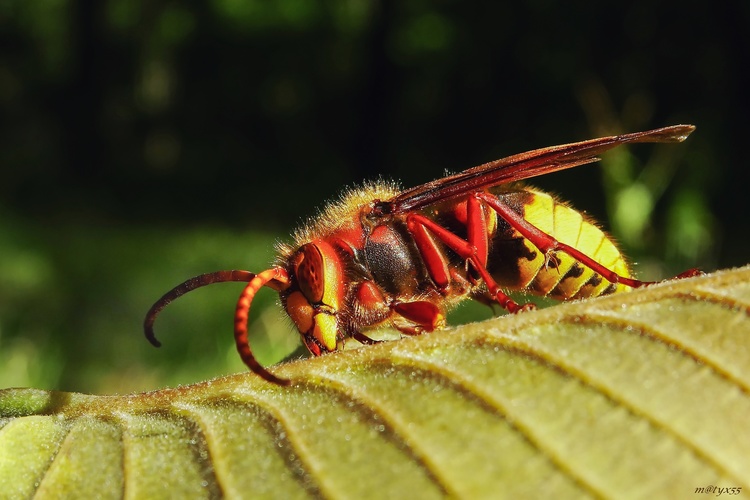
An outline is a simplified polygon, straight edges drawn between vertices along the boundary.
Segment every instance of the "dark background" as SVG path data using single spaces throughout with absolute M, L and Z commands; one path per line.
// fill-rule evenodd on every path
M 231 339 L 232 307 L 242 285 L 217 285 L 175 305 L 156 324 L 165 347 L 155 351 L 140 336 L 141 317 L 159 294 L 192 275 L 224 268 L 266 269 L 273 256 L 273 244 L 344 187 L 381 176 L 410 186 L 496 158 L 539 147 L 679 123 L 695 123 L 699 129 L 682 145 L 634 147 L 607 155 L 600 166 L 589 166 L 535 180 L 534 184 L 557 193 L 602 222 L 618 238 L 644 278 L 659 279 L 698 265 L 706 271 L 748 263 L 747 161 L 750 3 L 739 1 L 714 3 L 638 1 L 609 5 L 587 2 L 493 2 L 317 0 L 180 2 L 156 0 L 10 0 L 0 6 L 0 387 L 19 385 L 96 392 L 143 390 L 241 370 Z M 265 363 L 276 361 L 297 344 L 293 334 L 265 335 L 284 324 L 279 310 L 261 311 L 275 297 L 266 292 L 255 309 L 254 346 Z M 278 352 L 263 355 L 267 343 Z

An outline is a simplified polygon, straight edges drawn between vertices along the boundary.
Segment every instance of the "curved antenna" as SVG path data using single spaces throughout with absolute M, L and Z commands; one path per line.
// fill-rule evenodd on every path
M 144 333 L 149 342 L 156 347 L 160 347 L 161 343 L 156 339 L 153 329 L 153 325 L 158 314 L 171 302 L 186 293 L 201 287 L 215 283 L 235 281 L 236 282 L 249 282 L 257 275 L 248 271 L 238 270 L 226 270 L 203 274 L 190 279 L 173 288 L 152 305 L 144 320 Z
M 289 385 L 291 380 L 278 378 L 269 372 L 255 359 L 248 342 L 248 320 L 250 307 L 256 294 L 262 287 L 267 285 L 278 291 L 288 288 L 290 284 L 290 279 L 286 270 L 280 267 L 276 267 L 257 274 L 252 278 L 239 297 L 235 313 L 235 329 L 234 329 L 236 345 L 241 358 L 249 369 L 269 382 L 281 385 Z M 276 284 L 268 285 L 275 280 Z

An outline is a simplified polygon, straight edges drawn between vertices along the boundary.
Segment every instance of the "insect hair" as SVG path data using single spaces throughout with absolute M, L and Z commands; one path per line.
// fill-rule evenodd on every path
M 278 255 L 277 263 L 286 261 L 298 248 L 316 238 L 342 228 L 356 220 L 354 216 L 363 207 L 376 199 L 385 200 L 393 197 L 400 192 L 401 188 L 395 182 L 379 180 L 367 182 L 361 185 L 345 189 L 338 198 L 330 202 L 317 211 L 316 215 L 308 218 L 293 232 L 293 243 L 280 242 L 276 244 Z

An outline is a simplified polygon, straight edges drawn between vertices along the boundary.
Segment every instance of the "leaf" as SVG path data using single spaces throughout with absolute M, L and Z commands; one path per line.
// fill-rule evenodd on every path
M 301 498 L 314 496 L 370 498 L 497 497 L 686 497 L 707 486 L 750 488 L 750 267 L 556 307 L 497 319 L 275 367 L 273 372 L 296 381 L 291 387 L 276 387 L 247 372 L 190 386 L 126 396 L 96 396 L 11 388 L 0 393 L 0 492 L 10 497 L 51 496 L 118 498 L 216 497 Z

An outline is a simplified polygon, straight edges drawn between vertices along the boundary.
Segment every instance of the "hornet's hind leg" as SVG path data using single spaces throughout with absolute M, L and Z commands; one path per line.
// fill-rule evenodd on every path
M 632 288 L 647 286 L 656 283 L 638 280 L 620 275 L 601 264 L 579 250 L 567 244 L 560 242 L 524 219 L 520 214 L 491 194 L 480 192 L 474 195 L 493 209 L 498 215 L 526 238 L 545 255 L 552 256 L 555 251 L 562 251 L 602 276 L 613 284 L 621 283 Z M 703 274 L 699 269 L 690 269 L 676 276 L 676 278 L 687 278 Z
M 416 213 L 411 213 L 406 216 L 407 227 L 417 246 L 433 281 L 443 293 L 447 293 L 450 285 L 450 273 L 447 261 L 433 238 L 436 238 L 468 262 L 483 280 L 493 301 L 512 313 L 535 309 L 533 304 L 520 305 L 505 294 L 489 273 L 486 266 L 488 250 L 485 215 L 481 207 L 482 203 L 491 208 L 501 218 L 539 249 L 545 255 L 552 256 L 555 251 L 562 251 L 587 266 L 613 284 L 621 283 L 632 288 L 645 286 L 655 283 L 637 280 L 616 273 L 579 250 L 554 238 L 527 221 L 509 206 L 487 192 L 478 192 L 467 198 L 467 241 L 423 215 Z M 692 269 L 678 275 L 678 279 L 702 274 L 698 269 Z

